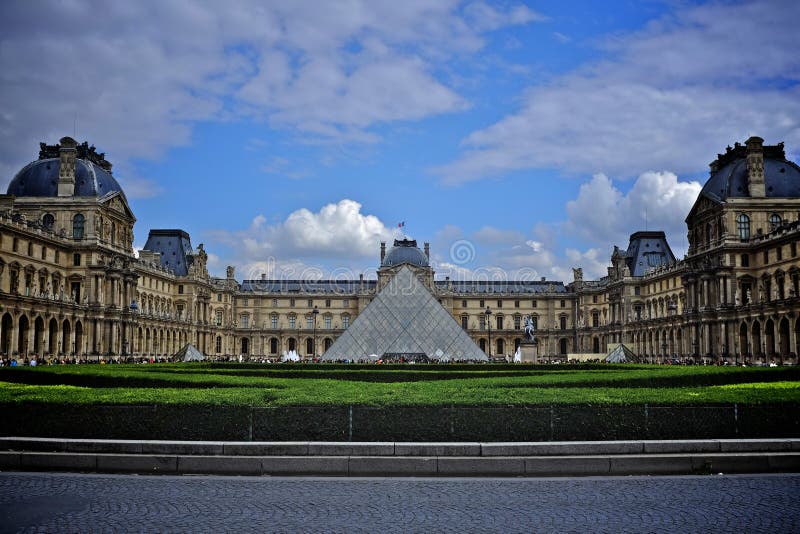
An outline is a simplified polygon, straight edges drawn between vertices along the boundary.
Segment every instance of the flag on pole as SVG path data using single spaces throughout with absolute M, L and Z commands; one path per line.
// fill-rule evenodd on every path
M 405 222 L 404 221 L 399 223 L 398 224 L 398 228 L 401 228 L 405 226 Z

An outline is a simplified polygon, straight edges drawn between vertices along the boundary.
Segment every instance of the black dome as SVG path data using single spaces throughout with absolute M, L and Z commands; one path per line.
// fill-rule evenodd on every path
M 7 194 L 23 197 L 58 197 L 59 158 L 49 158 L 35 161 L 27 165 L 13 178 L 8 187 Z M 83 159 L 76 159 L 75 166 L 75 187 L 74 196 L 102 196 L 112 191 L 122 192 L 122 188 L 110 173 L 91 161 Z
M 393 248 L 387 253 L 381 265 L 383 267 L 390 267 L 400 265 L 405 263 L 421 267 L 428 267 L 429 263 L 428 258 L 423 251 L 418 248 L 415 240 L 402 239 L 404 240 L 395 240 Z
M 717 169 L 713 171 L 710 177 L 703 188 L 701 194 L 716 200 L 722 201 L 728 198 L 736 198 L 749 197 L 746 151 L 743 145 L 736 143 L 734 148 L 728 147 L 727 154 L 719 154 Z M 796 163 L 786 160 L 782 143 L 774 146 L 764 146 L 764 176 L 765 196 L 772 198 L 800 198 L 800 168 Z

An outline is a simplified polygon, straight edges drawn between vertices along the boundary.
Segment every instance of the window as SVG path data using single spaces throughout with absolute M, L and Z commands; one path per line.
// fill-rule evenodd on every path
M 13 239 L 12 246 L 12 250 L 13 252 L 17 252 L 18 250 L 18 238 L 14 237 Z
M 532 323 L 535 330 L 538 329 L 538 316 L 534 315 L 530 317 L 532 318 L 531 319 Z
M 769 252 L 768 250 L 764 250 L 763 253 L 763 261 L 765 265 L 769 263 Z
M 178 285 L 178 294 L 183 294 L 184 292 L 184 286 L 182 285 Z M 151 286 L 152 288 L 152 283 Z
M 45 229 L 51 230 L 54 225 L 54 217 L 52 214 L 48 213 L 43 216 L 42 223 Z
M 502 308 L 502 300 L 497 300 L 497 308 Z
M 111 234 L 110 236 L 112 245 L 115 244 L 116 234 L 116 227 L 115 222 L 112 221 L 111 226 Z
M 497 316 L 496 319 L 497 329 L 502 331 L 504 322 L 504 317 L 502 316 Z
M 296 326 L 296 317 L 292 315 L 292 316 L 289 317 L 289 324 L 291 329 L 294 329 Z
M 85 217 L 81 214 L 76 214 L 73 218 L 73 239 L 83 239 L 84 233 Z
M 310 308 L 314 307 L 313 306 L 313 300 L 309 299 L 307 301 L 307 306 Z
M 343 315 L 342 318 L 342 325 L 344 329 L 347 329 L 349 326 L 349 322 L 350 318 L 349 315 Z
M 29 256 L 33 256 L 33 243 L 31 242 L 29 242 L 27 248 L 27 255 Z
M 220 302 L 222 301 L 222 294 L 217 294 L 217 301 Z
M 467 306 L 467 302 L 466 300 L 462 300 L 462 304 L 461 304 L 463 308 L 466 308 Z
M 641 290 L 642 289 L 638 286 L 635 286 L 634 289 L 634 295 L 636 296 L 640 296 Z M 594 301 L 595 303 L 597 302 L 596 297 Z
M 249 306 L 249 298 L 243 298 L 242 303 L 243 306 Z
M 776 248 L 776 261 L 781 261 L 782 259 L 782 247 L 780 246 Z
M 484 300 L 480 300 L 479 302 L 479 306 L 480 308 L 484 308 L 485 304 L 485 301 Z
M 461 318 L 461 323 L 462 329 L 467 330 L 468 328 L 468 316 L 464 315 Z
M 245 314 L 241 315 L 241 324 L 242 328 L 248 328 L 249 326 L 249 316 L 250 315 Z
M 309 316 L 307 317 L 306 318 L 306 328 L 309 329 L 313 329 L 314 327 L 314 321 L 313 317 Z
M 749 267 L 749 255 L 747 254 L 742 254 L 740 258 L 740 263 L 742 267 Z
M 514 328 L 515 330 L 519 330 L 521 327 L 521 318 L 519 315 L 515 315 L 513 319 L 514 323 Z
M 566 324 L 567 319 L 566 316 L 561 315 L 559 319 L 560 329 L 562 330 L 566 330 L 567 328 L 567 322 Z
M 81 254 L 77 253 L 73 254 L 73 265 L 76 266 L 80 266 L 81 264 Z
M 217 354 L 221 353 L 222 349 L 222 340 L 221 336 L 217 336 L 216 339 L 215 346 L 215 350 Z
M 535 300 L 532 301 L 532 306 L 533 308 L 537 308 L 537 301 Z
M 750 218 L 745 214 L 740 214 L 737 218 L 737 228 L 738 234 L 740 241 L 745 241 L 749 240 L 750 236 Z
M 217 310 L 219 311 L 216 311 L 216 324 L 217 326 L 221 326 L 222 324 L 223 313 L 221 310 Z
M 519 308 L 520 306 L 520 302 L 519 300 L 515 300 L 514 302 L 514 306 L 515 308 Z
M 331 329 L 332 325 L 332 318 L 330 315 L 326 315 L 324 318 L 324 328 L 327 329 Z
M 479 326 L 480 330 L 485 330 L 486 328 L 486 318 L 484 314 L 480 314 L 479 317 Z
M 276 307 L 278 306 L 278 302 L 277 299 L 273 298 L 272 301 L 272 307 Z
M 598 298 L 597 295 L 593 295 L 592 297 L 592 301 L 593 303 L 597 303 L 598 302 Z
M 566 307 L 565 302 L 566 302 L 565 300 L 561 300 L 560 303 L 560 307 L 562 308 Z
M 790 247 L 791 258 L 792 256 L 793 258 L 797 256 L 797 246 L 796 242 L 791 242 Z
M 326 299 L 325 302 L 325 306 L 326 308 L 330 308 L 331 306 L 331 301 L 330 299 Z
M 593 312 L 592 313 L 592 326 L 595 327 L 600 327 L 599 312 L 595 311 Z
M 349 299 L 343 299 L 342 304 L 342 306 L 346 308 L 349 307 Z
M 782 223 L 782 219 L 780 215 L 776 213 L 772 213 L 774 214 L 771 214 L 769 220 L 770 228 L 770 232 L 774 231 L 779 227 L 780 227 Z
M 278 318 L 277 314 L 272 314 L 270 318 L 271 322 L 271 328 L 273 329 L 277 329 L 278 327 Z

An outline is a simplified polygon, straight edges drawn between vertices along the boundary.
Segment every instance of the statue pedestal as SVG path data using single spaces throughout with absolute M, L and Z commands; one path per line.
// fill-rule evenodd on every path
M 521 362 L 526 363 L 538 363 L 538 344 L 534 341 L 523 341 L 520 345 L 520 356 Z

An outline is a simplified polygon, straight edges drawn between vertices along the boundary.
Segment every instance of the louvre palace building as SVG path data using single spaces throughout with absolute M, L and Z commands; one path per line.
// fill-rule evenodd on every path
M 276 359 L 293 350 L 301 359 L 359 359 L 368 353 L 389 359 L 413 354 L 433 359 L 474 360 L 503 357 L 510 359 L 524 339 L 523 324 L 528 317 L 535 328 L 537 361 L 598 360 L 622 343 L 638 361 L 663 362 L 674 358 L 711 363 L 796 363 L 800 347 L 800 262 L 797 251 L 800 234 L 800 166 L 786 159 L 783 144 L 765 146 L 758 136 L 728 148 L 710 164 L 710 176 L 686 218 L 689 246 L 686 258 L 676 260 L 662 231 L 632 232 L 627 248 L 614 247 L 606 277 L 585 281 L 578 265 L 571 281 L 473 281 L 436 278 L 430 263 L 429 245 L 406 239 L 376 245 L 377 277 L 340 280 L 237 279 L 231 266 L 223 279 L 208 275 L 204 245 L 193 246 L 186 230 L 153 229 L 138 256 L 132 251 L 135 217 L 105 155 L 66 136 L 54 145 L 40 144 L 39 158 L 17 172 L 0 201 L 0 358 L 90 359 L 169 358 L 190 343 L 210 358 Z

